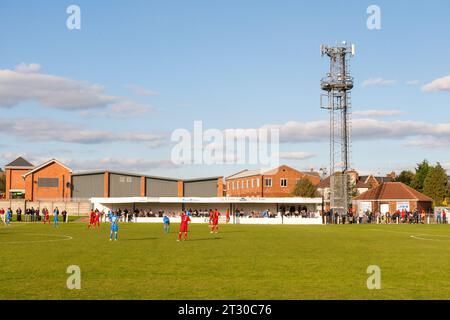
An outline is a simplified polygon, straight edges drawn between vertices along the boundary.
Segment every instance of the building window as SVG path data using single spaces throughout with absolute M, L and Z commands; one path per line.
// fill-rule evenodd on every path
M 287 179 L 285 178 L 281 178 L 280 181 L 280 186 L 283 187 L 287 187 Z
M 249 186 L 249 180 L 246 180 L 246 187 L 248 190 Z
M 53 188 L 57 188 L 59 185 L 59 179 L 57 178 L 38 178 L 38 187 L 44 187 Z
M 265 187 L 272 187 L 272 178 L 265 178 Z
M 244 189 L 244 179 L 243 181 L 242 179 L 241 184 L 242 189 Z
M 236 189 L 239 190 L 239 181 L 237 181 L 236 185 Z
M 251 182 L 251 188 L 254 188 L 254 179 L 252 179 Z
M 258 188 L 260 185 L 260 179 L 259 178 L 255 181 L 258 182 L 256 184 Z
M 233 180 L 232 185 L 232 190 L 236 189 L 235 188 L 235 183 Z

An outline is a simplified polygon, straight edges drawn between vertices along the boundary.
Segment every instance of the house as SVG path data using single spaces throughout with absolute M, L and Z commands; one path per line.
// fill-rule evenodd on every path
M 6 165 L 5 168 L 6 182 L 5 195 L 6 199 L 25 199 L 25 182 L 22 175 L 33 169 L 35 166 L 22 157 L 18 157 L 18 158 L 11 162 Z
M 416 208 L 420 211 L 424 210 L 427 212 L 431 212 L 432 202 L 433 200 L 429 197 L 406 185 L 400 182 L 385 182 L 363 193 L 353 199 L 353 210 L 358 213 L 368 211 L 386 213 L 393 213 L 398 210 L 414 211 Z
M 352 196 L 357 196 L 365 192 L 374 187 L 376 187 L 383 183 L 387 182 L 391 182 L 395 177 L 395 173 L 390 173 L 384 177 L 371 175 L 359 176 L 358 172 L 354 170 L 349 170 L 348 173 L 350 181 L 350 185 L 352 189 Z M 331 190 L 330 186 L 331 184 L 331 176 L 329 176 L 322 180 L 317 186 L 317 190 L 319 194 L 323 197 L 326 209 L 329 210 L 330 206 L 330 202 Z
M 72 171 L 71 169 L 56 159 L 52 159 L 36 167 L 22 175 L 22 177 L 25 183 L 25 199 L 30 201 L 43 200 L 53 200 L 58 199 L 62 200 L 71 198 L 70 182 Z

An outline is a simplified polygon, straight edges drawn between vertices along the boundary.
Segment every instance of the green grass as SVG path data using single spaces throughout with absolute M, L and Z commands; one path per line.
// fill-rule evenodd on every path
M 0 225 L 0 300 L 7 299 L 450 299 L 450 225 L 388 225 L 304 226 L 262 226 L 222 225 L 220 234 L 210 235 L 207 225 L 191 225 L 188 242 L 176 242 L 178 224 L 172 224 L 171 234 L 163 234 L 162 224 L 120 224 L 119 242 L 109 242 L 109 225 L 103 224 L 99 230 L 88 230 L 85 223 L 71 223 L 62 225 L 56 230 L 47 224 L 15 224 L 9 227 Z M 81 290 L 67 290 L 66 285 L 68 265 L 78 265 L 81 269 Z M 369 265 L 378 265 L 381 269 L 381 290 L 368 290 L 366 284 L 368 276 L 366 270 Z M 63 239 L 61 235 L 68 235 L 74 239 L 52 242 L 32 242 Z M 413 234 L 423 239 L 410 238 Z

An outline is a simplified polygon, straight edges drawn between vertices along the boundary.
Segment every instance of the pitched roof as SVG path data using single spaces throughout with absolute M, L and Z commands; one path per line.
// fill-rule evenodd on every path
M 52 163 L 56 163 L 65 168 L 70 172 L 72 172 L 72 170 L 68 167 L 59 161 L 55 159 L 52 159 L 36 167 L 32 170 L 29 171 L 23 175 L 21 176 L 25 177 L 30 174 L 39 170 L 48 165 Z
M 391 177 L 385 176 L 387 177 L 375 177 L 375 178 L 379 183 L 392 182 L 393 182 L 394 179 Z
M 433 200 L 429 197 L 400 182 L 386 182 L 378 186 L 369 190 L 354 198 L 354 200 L 406 200 L 427 201 L 431 201 Z
M 307 175 L 318 177 L 320 178 L 320 174 L 318 172 L 310 171 L 300 171 L 286 165 L 282 165 L 275 168 L 268 170 L 264 171 L 261 169 L 250 170 L 246 169 L 238 172 L 227 177 L 225 178 L 228 179 L 232 179 L 241 178 L 260 175 L 272 175 L 277 173 L 280 168 L 284 167 L 298 172 Z
M 371 188 L 371 184 L 367 183 L 363 182 L 365 181 L 358 180 L 356 184 L 356 188 Z
M 19 157 L 13 161 L 5 166 L 5 168 L 15 168 L 19 167 L 28 168 L 32 168 L 35 166 L 22 157 Z
M 330 180 L 331 176 L 329 176 L 327 177 L 320 182 L 317 186 L 317 188 L 323 189 L 325 188 L 329 188 L 331 183 Z
M 245 169 L 227 177 L 225 178 L 228 179 L 233 179 L 246 177 L 260 175 L 264 173 L 259 169 L 253 170 L 251 170 Z

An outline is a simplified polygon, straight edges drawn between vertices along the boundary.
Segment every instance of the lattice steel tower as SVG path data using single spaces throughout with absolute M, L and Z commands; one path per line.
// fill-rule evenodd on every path
M 330 119 L 330 192 L 330 205 L 334 212 L 337 211 L 340 216 L 347 215 L 348 209 L 351 202 L 350 183 L 348 173 L 350 168 L 351 124 L 351 113 L 350 92 L 353 87 L 353 79 L 350 75 L 348 61 L 349 57 L 353 57 L 355 53 L 355 46 L 344 43 L 332 47 L 321 45 L 321 52 L 322 56 L 327 55 L 330 59 L 330 67 L 329 72 L 321 81 L 321 89 L 327 92 L 321 95 L 321 108 L 329 110 Z

